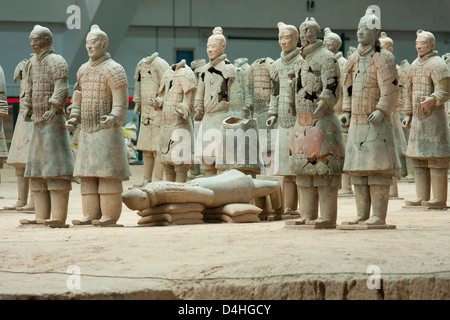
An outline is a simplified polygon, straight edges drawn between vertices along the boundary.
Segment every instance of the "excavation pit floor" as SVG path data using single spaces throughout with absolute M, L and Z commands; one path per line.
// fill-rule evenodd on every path
M 415 184 L 399 180 L 399 198 L 389 200 L 387 223 L 396 229 L 346 230 L 331 229 L 323 230 L 287 228 L 286 220 L 251 223 L 208 223 L 204 224 L 155 227 L 138 226 L 139 215 L 123 205 L 119 223 L 125 226 L 121 228 L 108 228 L 92 226 L 73 226 L 71 221 L 82 217 L 80 186 L 74 183 L 70 194 L 68 218 L 69 228 L 51 228 L 39 225 L 20 225 L 19 220 L 34 217 L 34 214 L 6 211 L 0 211 L 0 299 L 74 299 L 229 300 L 381 300 L 450 300 L 450 209 L 434 210 L 422 208 L 405 208 L 404 199 L 415 198 Z M 0 207 L 12 205 L 17 201 L 16 177 L 12 167 L 5 165 L 1 172 Z M 354 197 L 340 197 L 338 201 L 338 224 L 356 216 Z M 124 190 L 142 180 L 143 165 L 131 165 L 131 180 L 124 182 Z

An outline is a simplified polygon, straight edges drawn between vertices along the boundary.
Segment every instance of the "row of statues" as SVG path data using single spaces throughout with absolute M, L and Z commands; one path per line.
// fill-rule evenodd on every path
M 278 23 L 281 56 L 276 60 L 266 57 L 257 60 L 249 66 L 246 59 L 238 59 L 234 65 L 225 57 L 226 41 L 222 28 L 216 27 L 208 40 L 206 51 L 210 62 L 195 60 L 189 68 L 185 60 L 170 65 L 156 53 L 142 59 L 135 69 L 134 112 L 140 114 L 141 121 L 137 145 L 143 156 L 144 176 L 137 188 L 123 193 L 122 183 L 130 177 L 122 130 L 128 108 L 128 83 L 124 69 L 107 54 L 108 36 L 95 24 L 85 38 L 89 60 L 79 68 L 68 116 L 63 109 L 69 95 L 67 63 L 53 51 L 51 31 L 37 24 L 29 36 L 34 53 L 24 64 L 22 75 L 26 74 L 23 97 L 23 120 L 33 122 L 28 158 L 22 170 L 24 178 L 29 178 L 36 214 L 35 220 L 21 220 L 22 224 L 43 223 L 52 227 L 65 227 L 71 182 L 79 181 L 81 186 L 83 218 L 71 222 L 76 225 L 118 226 L 122 201 L 131 209 L 141 211 L 170 202 L 177 203 L 177 193 L 186 203 L 199 198 L 197 186 L 214 186 L 201 191 L 202 197 L 213 191 L 213 198 L 225 198 L 225 203 L 247 203 L 255 197 L 271 196 L 276 209 L 281 208 L 284 213 L 299 212 L 304 216 L 297 222 L 319 228 L 336 228 L 338 192 L 354 192 L 357 213 L 353 221 L 344 221 L 342 225 L 385 226 L 389 199 L 408 157 L 413 161 L 418 199 L 405 201 L 407 206 L 446 207 L 450 146 L 445 102 L 449 99 L 449 68 L 434 49 L 435 41 L 431 32 L 419 30 L 416 38 L 417 59 L 404 71 L 395 62 L 392 39 L 373 26 L 378 17 L 369 9 L 358 23 L 358 47 L 346 60 L 339 51 L 342 40 L 328 28 L 324 28 L 324 41 L 316 37 L 322 30 L 317 21 L 310 16 L 297 28 L 282 22 Z M 261 159 L 277 159 L 271 162 L 246 163 L 244 167 L 223 161 L 221 154 L 226 136 L 224 128 L 265 130 L 267 139 L 256 143 Z M 226 188 L 227 184 L 244 179 L 235 169 L 251 174 L 250 183 L 235 184 L 249 187 Z M 69 131 L 80 131 L 76 157 L 71 153 Z M 195 175 L 202 171 L 205 176 L 188 182 L 189 169 Z M 244 150 L 232 149 L 236 155 L 256 146 L 247 142 Z M 265 180 L 257 177 L 254 172 L 282 179 Z M 410 130 L 409 141 L 405 140 L 402 127 Z M 148 197 L 155 199 L 171 198 L 165 202 L 149 201 Z M 206 200 L 200 203 L 205 207 L 211 206 Z M 211 137 L 211 131 L 221 134 Z M 405 118 L 400 122 L 401 110 Z

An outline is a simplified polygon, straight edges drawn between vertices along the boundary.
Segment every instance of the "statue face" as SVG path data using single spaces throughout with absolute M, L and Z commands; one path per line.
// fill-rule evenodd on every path
M 106 49 L 103 44 L 103 38 L 99 35 L 92 34 L 88 34 L 86 38 L 86 47 L 89 57 L 93 60 L 95 60 L 102 56 L 106 51 Z
M 327 38 L 325 38 L 323 42 L 323 46 L 335 54 L 337 53 L 340 47 L 340 45 L 337 41 Z
M 361 19 L 361 20 L 358 26 L 357 35 L 358 42 L 362 45 L 370 45 L 370 44 L 374 45 L 376 40 L 376 36 L 378 32 L 378 30 L 376 29 L 372 29 L 368 28 L 367 21 L 366 19 Z
M 34 53 L 38 54 L 48 47 L 48 46 L 45 38 L 46 37 L 36 33 L 31 33 L 30 38 L 29 36 L 30 42 L 30 46 L 31 46 Z
M 287 54 L 288 53 L 292 52 L 297 46 L 298 39 L 295 34 L 291 30 L 284 28 L 279 31 L 278 40 L 279 38 L 279 44 L 283 52 Z
M 306 47 L 310 44 L 314 43 L 316 40 L 316 31 L 311 28 L 307 28 L 305 25 L 301 25 L 300 28 L 300 39 L 301 45 L 302 47 Z
M 433 50 L 431 43 L 426 37 L 420 36 L 416 38 L 416 49 L 420 57 L 425 55 Z
M 211 60 L 213 60 L 219 56 L 224 53 L 225 47 L 220 39 L 213 38 L 209 38 L 207 43 L 207 47 L 206 49 L 208 57 Z

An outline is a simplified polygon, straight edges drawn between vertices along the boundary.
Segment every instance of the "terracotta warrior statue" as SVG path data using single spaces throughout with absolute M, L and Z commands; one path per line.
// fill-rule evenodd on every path
M 357 51 L 350 56 L 347 63 L 343 91 L 344 95 L 343 108 L 344 113 L 341 119 L 343 126 L 349 126 L 344 166 L 344 171 L 350 175 L 354 190 L 357 212 L 356 219 L 341 224 L 351 224 L 380 225 L 386 226 L 386 218 L 389 199 L 389 191 L 394 176 L 399 177 L 400 161 L 395 149 L 392 120 L 391 116 L 398 98 L 398 77 L 395 60 L 391 52 L 378 46 L 376 41 L 380 30 L 373 27 L 370 22 L 380 19 L 369 9 L 360 20 L 357 33 L 358 43 Z M 373 215 L 369 218 L 371 210 Z
M 80 178 L 81 187 L 83 218 L 71 221 L 75 225 L 116 226 L 121 214 L 122 207 L 121 196 L 123 189 L 122 182 L 129 179 L 130 173 L 123 133 L 123 126 L 125 122 L 128 108 L 128 83 L 125 71 L 122 66 L 113 60 L 107 51 L 108 43 L 108 35 L 97 26 L 93 24 L 86 38 L 86 48 L 90 59 L 80 67 L 77 73 L 77 84 L 74 89 L 72 107 L 70 117 L 66 124 L 69 128 L 81 124 L 74 172 L 74 176 Z
M 323 43 L 324 47 L 331 51 L 335 56 L 339 66 L 339 71 L 340 75 L 338 89 L 339 94 L 339 98 L 334 108 L 335 113 L 339 116 L 343 114 L 342 107 L 343 99 L 343 95 L 342 91 L 344 78 L 345 68 L 347 61 L 343 54 L 340 50 L 342 43 L 341 37 L 337 34 L 331 31 L 328 27 L 324 29 L 324 38 Z M 344 172 L 341 177 L 341 187 L 337 194 L 345 195 L 349 195 L 353 194 L 350 176 Z M 344 143 L 346 142 L 348 130 L 348 127 L 341 127 Z
M 164 176 L 166 181 L 179 182 L 186 182 L 188 170 L 193 166 L 193 144 L 194 140 L 193 124 L 191 116 L 196 89 L 195 75 L 184 59 L 178 63 L 171 66 L 165 73 L 161 81 L 160 90 L 158 97 L 150 101 L 151 107 L 155 109 L 162 109 L 161 126 L 159 146 L 156 160 L 164 165 Z M 178 129 L 184 132 L 182 139 L 179 133 L 175 139 L 174 135 Z M 183 154 L 179 154 L 182 150 Z
M 405 155 L 407 144 L 406 140 L 401 123 L 400 116 L 400 112 L 403 112 L 404 102 L 403 92 L 404 84 L 402 81 L 400 66 L 396 65 L 398 76 L 399 86 L 399 90 L 398 99 L 395 105 L 395 109 L 393 111 L 391 115 L 392 119 L 393 127 L 394 138 L 396 150 L 400 158 L 401 163 L 402 167 L 402 172 L 406 172 L 406 164 Z M 385 49 L 393 53 L 393 41 L 385 32 L 381 32 L 379 39 L 380 47 Z M 398 188 L 397 183 L 398 177 L 393 177 L 393 183 L 390 189 L 390 197 L 398 197 Z M 401 174 L 404 176 L 407 174 Z
M 20 80 L 19 102 L 20 106 L 18 115 L 14 130 L 7 161 L 7 164 L 15 168 L 15 172 L 17 179 L 17 185 L 18 197 L 17 202 L 13 205 L 8 207 L 4 207 L 5 210 L 13 210 L 31 212 L 35 211 L 33 193 L 29 191 L 29 179 L 24 177 L 26 164 L 28 157 L 28 151 L 30 144 L 33 126 L 33 122 L 25 122 L 23 118 L 23 114 L 26 108 L 24 105 L 24 98 L 28 74 L 28 68 L 29 60 L 24 58 L 16 67 L 14 73 L 14 82 Z M 27 203 L 29 193 L 30 195 L 28 205 Z
M 413 206 L 446 207 L 448 182 L 448 173 L 450 154 L 449 133 L 445 103 L 449 98 L 449 71 L 446 64 L 435 50 L 435 37 L 430 31 L 417 30 L 416 49 L 419 56 L 412 62 L 407 74 L 406 82 L 407 94 L 405 100 L 405 117 L 401 125 L 410 130 L 410 132 L 406 156 L 413 160 L 417 199 L 405 201 L 407 206 Z M 430 189 L 433 196 L 430 201 Z
M 300 50 L 297 46 L 299 38 L 299 32 L 295 26 L 279 22 L 277 25 L 279 30 L 278 37 L 280 46 L 282 51 L 280 57 L 272 64 L 271 77 L 271 96 L 268 117 L 266 124 L 269 129 L 278 129 L 278 151 L 279 159 L 277 168 L 273 170 L 273 175 L 277 175 L 284 176 L 284 212 L 288 213 L 292 211 L 296 211 L 298 206 L 298 199 L 295 175 L 290 171 L 289 160 L 289 142 L 296 120 L 294 79 L 295 75 L 294 67 L 301 59 Z
M 218 160 L 216 152 L 218 149 L 222 149 L 223 146 L 219 145 L 217 139 L 212 141 L 207 138 L 211 132 L 210 129 L 215 129 L 219 133 L 223 120 L 231 116 L 230 105 L 230 88 L 236 76 L 234 67 L 226 57 L 225 51 L 226 47 L 226 39 L 220 26 L 213 29 L 213 33 L 208 39 L 206 52 L 210 61 L 204 66 L 199 79 L 194 105 L 195 110 L 194 121 L 201 121 L 201 128 L 198 136 L 203 138 L 198 143 L 201 147 L 201 169 L 205 171 L 205 176 L 209 176 L 217 174 L 217 169 L 216 165 Z
M 72 187 L 74 163 L 69 134 L 65 126 L 65 106 L 69 95 L 68 72 L 68 65 L 63 57 L 55 53 L 52 44 L 52 32 L 47 28 L 36 24 L 30 34 L 30 44 L 34 52 L 29 62 L 25 96 L 23 97 L 25 109 L 22 116 L 27 121 L 33 121 L 33 128 L 24 177 L 30 179 L 30 188 L 33 193 L 35 205 L 35 220 L 20 220 L 21 224 L 43 223 L 51 227 L 68 227 L 66 223 L 69 200 L 69 194 Z
M 7 97 L 6 82 L 3 70 L 0 65 L 0 170 L 3 166 L 4 162 L 6 162 L 8 155 L 8 150 L 4 133 L 3 124 L 3 117 L 8 116 L 8 108 Z
M 306 224 L 314 224 L 316 228 L 332 228 L 336 227 L 338 193 L 344 161 L 345 149 L 339 119 L 334 111 L 334 107 L 338 101 L 339 67 L 335 55 L 324 47 L 322 41 L 316 38 L 317 34 L 321 32 L 321 28 L 314 18 L 308 17 L 300 26 L 301 54 L 304 60 L 299 62 L 296 67 L 295 90 L 296 120 L 290 139 L 290 164 L 291 172 L 296 174 L 296 183 L 300 197 L 300 211 L 305 217 Z M 318 210 L 320 206 L 320 217 L 318 217 Z
M 162 77 L 169 68 L 169 64 L 159 56 L 158 51 L 151 55 L 140 60 L 136 68 L 134 77 L 135 83 L 135 87 L 133 100 L 135 104 L 134 112 L 141 115 L 138 139 L 136 149 L 142 151 L 144 170 L 144 175 L 142 184 L 134 186 L 137 187 L 147 184 L 154 179 L 159 180 L 163 179 L 164 168 L 162 164 L 156 161 L 157 152 L 159 144 L 161 113 L 161 109 L 156 109 L 150 105 L 150 99 L 154 99 L 158 96 L 158 92 Z
M 234 64 L 236 75 L 236 77 L 230 89 L 230 109 L 234 117 L 243 118 L 244 116 L 244 107 L 248 98 L 248 74 L 250 66 L 249 66 L 247 58 L 239 58 L 234 60 Z
M 275 209 L 281 205 L 280 192 L 280 186 L 278 181 L 273 181 L 254 179 L 249 175 L 247 175 L 236 169 L 231 169 L 214 176 L 197 178 L 185 183 L 180 183 L 164 181 L 150 183 L 141 188 L 133 189 L 123 193 L 122 198 L 123 202 L 129 209 L 142 211 L 147 208 L 169 203 L 199 203 L 209 208 L 214 208 L 233 203 L 237 203 L 248 204 L 252 199 L 269 195 Z
M 248 99 L 246 102 L 244 109 L 244 117 L 249 119 L 253 118 L 257 120 L 258 132 L 265 129 L 266 142 L 258 138 L 259 146 L 259 151 L 264 160 L 271 158 L 273 146 L 271 142 L 271 133 L 267 126 L 266 121 L 268 117 L 268 113 L 271 94 L 271 85 L 270 74 L 273 61 L 269 56 L 255 60 L 250 66 L 248 76 Z M 265 163 L 265 160 L 260 172 L 265 175 L 272 175 L 270 162 Z

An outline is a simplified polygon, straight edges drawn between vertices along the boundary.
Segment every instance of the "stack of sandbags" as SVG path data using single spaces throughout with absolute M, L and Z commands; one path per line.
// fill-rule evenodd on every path
M 205 222 L 209 222 L 213 223 L 215 222 L 238 223 L 244 223 L 261 222 L 258 216 L 262 211 L 262 209 L 252 204 L 244 203 L 233 203 L 214 208 L 206 208 L 203 212 Z
M 165 226 L 176 225 L 199 224 L 204 223 L 202 211 L 204 210 L 204 206 L 198 203 L 172 203 L 168 204 L 164 204 L 152 207 L 149 207 L 142 211 L 137 212 L 142 218 L 138 221 L 138 225 L 143 226 Z

